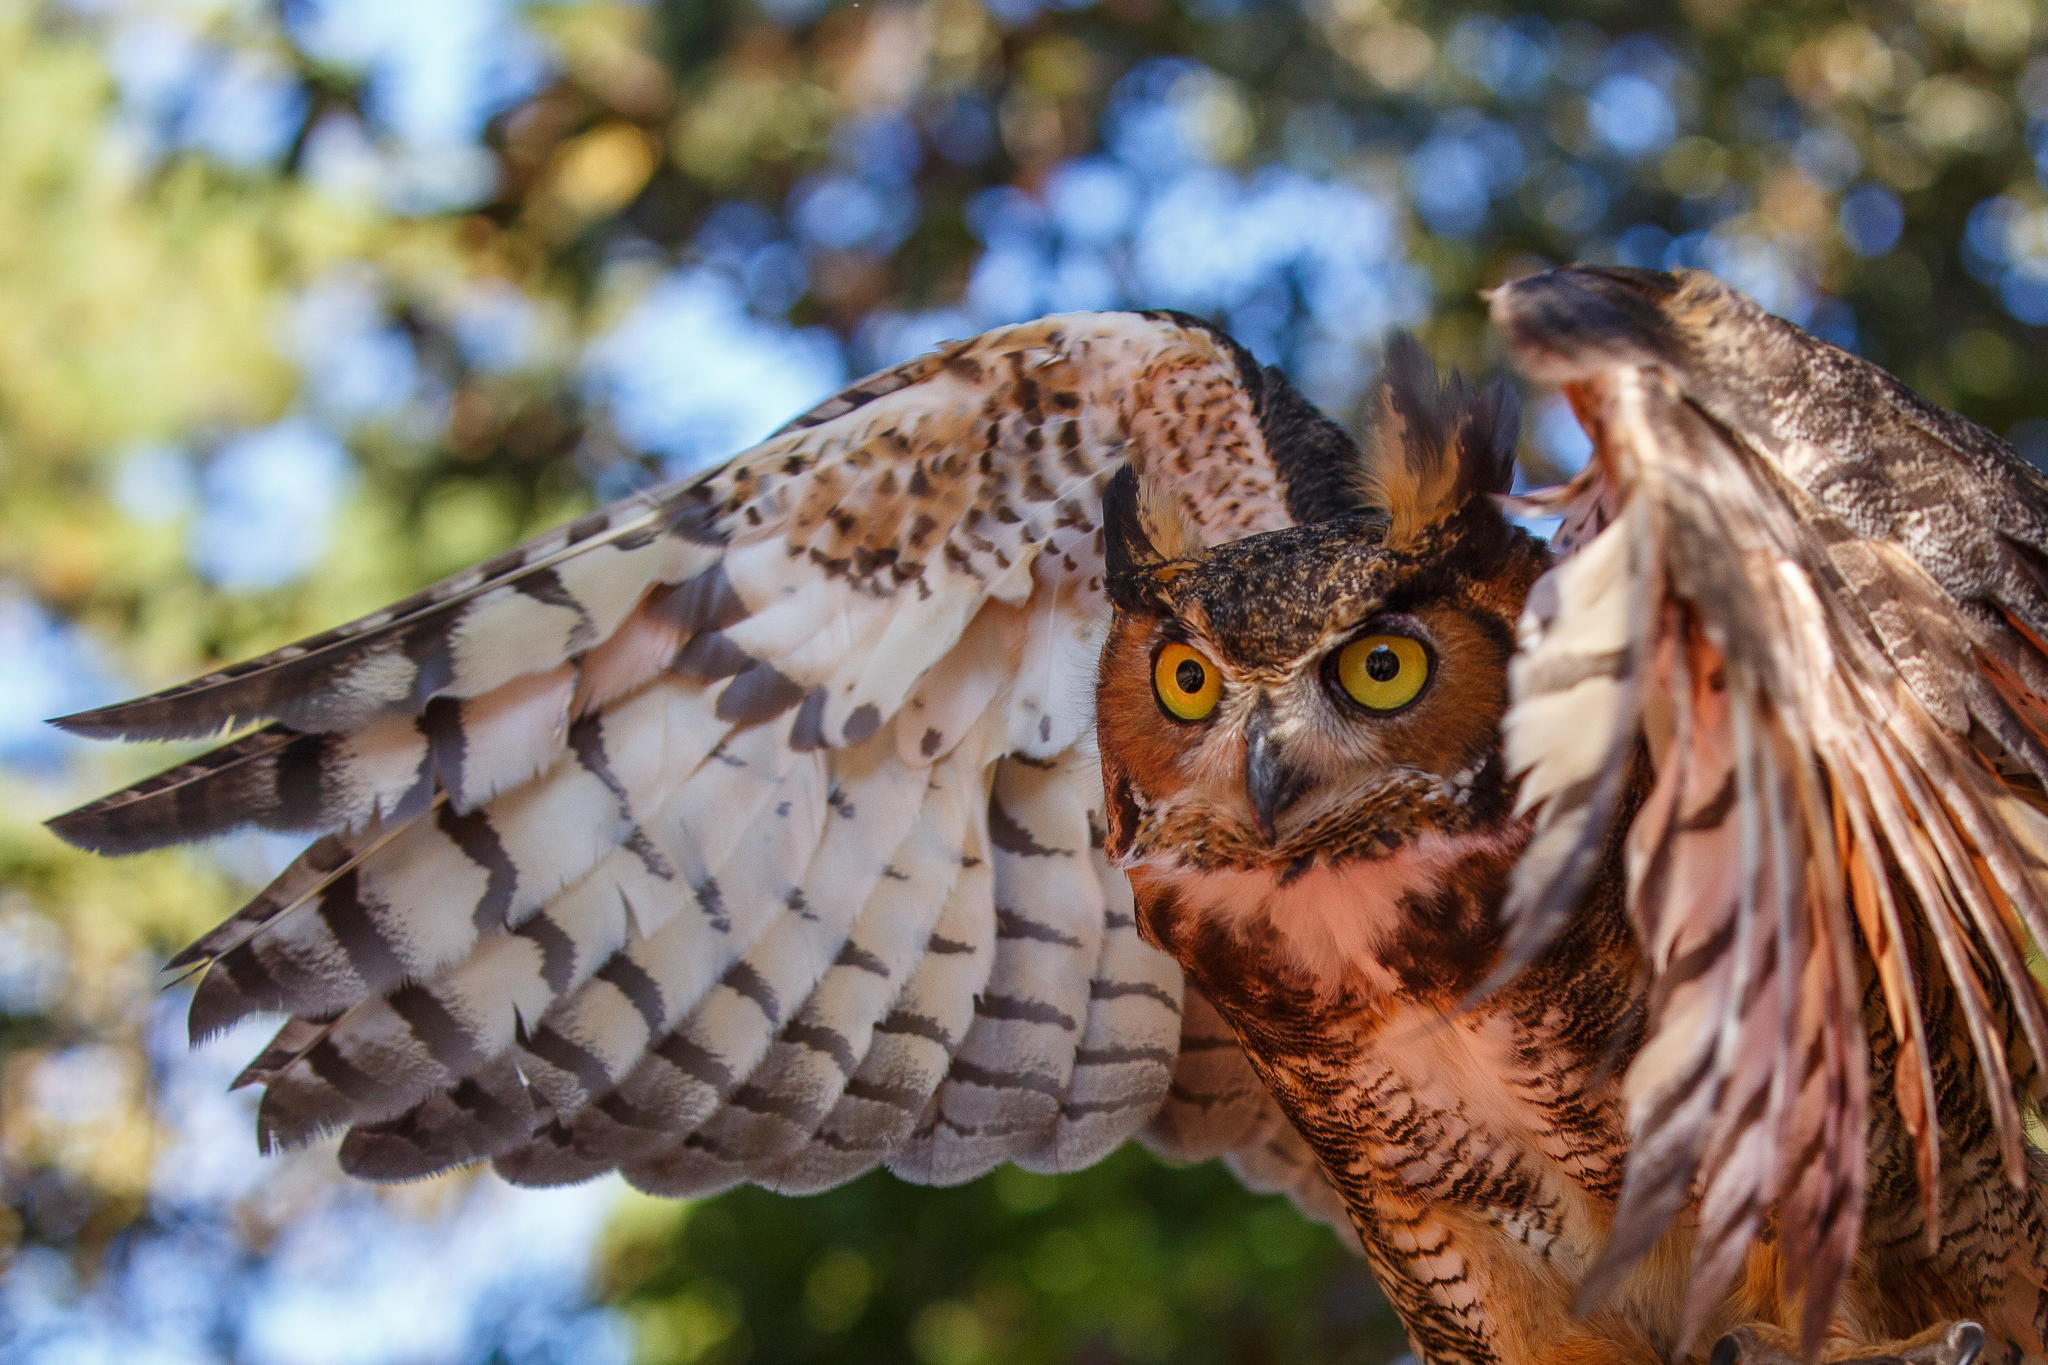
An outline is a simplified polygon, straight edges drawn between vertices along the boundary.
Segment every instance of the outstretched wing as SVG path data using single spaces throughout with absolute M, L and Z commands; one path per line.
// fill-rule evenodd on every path
M 1634 1145 L 1612 1244 L 1587 1286 L 1600 1294 L 1652 1243 L 1696 1184 L 1703 1202 L 1687 1319 L 1697 1329 L 1774 1207 L 1783 1261 L 1803 1292 L 1806 1341 L 1816 1344 L 1856 1249 L 1867 1180 L 1865 983 L 1874 978 L 1896 1039 L 1895 1099 L 1912 1140 L 1930 1236 L 1942 1166 L 1934 1074 L 1951 1042 L 1923 1002 L 1953 998 L 2011 1180 L 2023 1179 L 2022 1111 L 2048 1043 L 2041 993 L 2026 964 L 2028 941 L 2048 942 L 2048 828 L 2036 810 L 2048 753 L 2048 484 L 1992 434 L 1920 399 L 1879 369 L 1818 340 L 1705 275 L 1575 268 L 1523 279 L 1496 292 L 1492 311 L 1520 368 L 1563 389 L 1595 444 L 1586 472 L 1548 497 L 1569 554 L 1532 593 L 1514 672 L 1508 747 L 1537 827 L 1508 905 L 1515 956 L 1527 957 L 1569 913 L 1603 853 L 1642 753 L 1651 782 L 1625 838 L 1630 910 L 1653 977 L 1648 1040 L 1626 1077 Z
M 407 1178 L 486 1158 L 523 1183 L 573 1181 L 615 1167 L 650 1191 L 696 1194 L 746 1180 L 791 1190 L 825 1188 L 882 1163 L 917 1181 L 958 1182 L 1007 1159 L 1041 1170 L 1084 1165 L 1141 1130 L 1179 1156 L 1238 1153 L 1250 1180 L 1320 1198 L 1228 1031 L 1133 928 L 1127 883 L 1103 858 L 1088 699 L 1102 617 L 1099 488 L 1126 459 L 1178 489 L 1191 519 L 1218 540 L 1288 523 L 1339 476 L 1267 439 L 1301 417 L 1300 401 L 1221 334 L 1176 314 L 1060 316 L 987 334 L 862 381 L 710 474 L 612 506 L 360 621 L 168 691 L 61 722 L 88 736 L 159 739 L 261 725 L 214 752 L 51 822 L 75 844 L 120 853 L 255 825 L 321 836 L 268 888 L 177 960 L 202 969 L 190 1023 L 203 1036 L 259 1011 L 290 1017 L 243 1079 L 266 1087 L 259 1118 L 266 1144 L 345 1127 L 344 1166 L 370 1178 Z

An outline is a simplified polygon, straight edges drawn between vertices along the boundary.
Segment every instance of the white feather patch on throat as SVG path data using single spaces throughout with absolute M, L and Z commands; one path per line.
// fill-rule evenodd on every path
M 1173 886 L 1185 914 L 1215 918 L 1240 935 L 1270 928 L 1302 975 L 1318 990 L 1333 992 L 1350 985 L 1392 994 L 1400 983 L 1382 963 L 1382 951 L 1407 916 L 1403 900 L 1412 893 L 1434 890 L 1453 866 L 1476 854 L 1510 851 L 1519 834 L 1492 831 L 1450 835 L 1434 832 L 1419 834 L 1384 858 L 1322 863 L 1282 884 L 1282 868 L 1195 868 L 1159 860 L 1147 872 Z

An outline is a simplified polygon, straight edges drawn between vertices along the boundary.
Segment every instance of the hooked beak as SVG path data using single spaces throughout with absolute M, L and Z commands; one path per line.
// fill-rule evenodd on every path
M 1275 818 L 1299 796 L 1304 783 L 1304 774 L 1282 761 L 1277 743 L 1270 733 L 1272 718 L 1270 706 L 1261 702 L 1248 721 L 1245 763 L 1245 791 L 1261 834 L 1269 845 L 1278 843 Z

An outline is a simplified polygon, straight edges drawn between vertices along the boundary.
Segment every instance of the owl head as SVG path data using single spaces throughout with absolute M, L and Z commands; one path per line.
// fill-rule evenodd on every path
M 1384 856 L 1425 830 L 1454 831 L 1505 819 L 1509 802 L 1499 743 L 1514 625 L 1529 588 L 1550 560 L 1543 544 L 1507 521 L 1490 495 L 1508 489 L 1519 407 L 1504 382 L 1474 390 L 1455 374 L 1441 382 L 1417 344 L 1403 337 L 1389 348 L 1369 439 L 1333 457 L 1347 461 L 1341 510 L 1331 519 L 1205 547 L 1176 512 L 1171 490 L 1147 488 L 1126 467 L 1105 491 L 1105 547 L 1113 620 L 1100 661 L 1096 709 L 1105 780 L 1107 849 L 1129 867 L 1265 868 Z

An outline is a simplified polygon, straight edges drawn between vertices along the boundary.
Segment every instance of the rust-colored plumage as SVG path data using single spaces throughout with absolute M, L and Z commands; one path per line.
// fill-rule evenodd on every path
M 1628 833 L 1628 902 L 1653 973 L 1649 1042 L 1630 1076 L 1633 1170 L 1592 1294 L 1657 1234 L 1697 1173 L 1698 1229 L 1685 1321 L 1702 1325 L 1770 1214 L 1802 1344 L 1817 1347 L 1842 1296 L 1883 1319 L 1893 1283 L 1974 1281 L 1951 1311 L 1985 1319 L 1995 1339 L 2032 1354 L 2043 1350 L 2043 1240 L 2021 1114 L 2035 1105 L 2047 1017 L 2024 955 L 2046 926 L 2048 831 L 2031 800 L 2048 768 L 2036 717 L 2048 678 L 2041 551 L 2048 542 L 2048 485 L 1992 435 L 1916 398 L 1884 373 L 1769 316 L 1712 278 L 1607 270 L 1540 276 L 1500 291 L 1494 313 L 1524 370 L 1564 386 L 1596 442 L 1589 471 L 1553 500 L 1583 543 L 1528 621 L 1508 747 L 1537 830 L 1505 909 L 1513 939 L 1531 945 L 1568 920 L 1586 871 L 1571 858 L 1626 800 L 1610 773 L 1641 743 L 1655 782 Z M 1579 769 L 1543 733 L 1542 709 L 1583 711 L 1591 701 L 1602 721 Z M 1875 1037 L 1892 1062 L 1874 1074 L 1865 1059 Z M 1885 1233 L 1865 1236 L 1865 1208 Z
M 1993 438 L 1703 277 L 1572 269 L 1513 283 L 1492 304 L 1517 366 L 1564 389 L 1596 445 L 1586 473 L 1528 504 L 1564 518 L 1547 546 L 1502 515 L 1516 432 L 1513 391 L 1439 380 L 1411 341 L 1393 345 L 1362 448 L 1216 330 L 1175 314 L 1074 315 L 996 331 L 863 381 L 712 473 L 604 511 L 357 624 L 156 696 L 66 721 L 87 734 L 147 738 L 259 727 L 206 757 L 52 822 L 74 842 L 119 853 L 253 823 L 320 836 L 273 885 L 179 960 L 200 968 L 195 1033 L 268 1011 L 288 1020 L 254 1064 L 266 1142 L 343 1129 L 342 1162 L 369 1178 L 404 1178 L 485 1159 L 514 1181 L 551 1184 L 614 1168 L 656 1192 L 827 1187 L 878 1164 L 930 1183 L 967 1179 L 1006 1159 L 1049 1171 L 1087 1163 L 1132 1135 L 1185 1158 L 1229 1157 L 1248 1181 L 1352 1227 L 1426 1361 L 1566 1364 L 1897 1353 L 1935 1365 L 2048 1352 L 2048 1232 L 2025 1122 L 2036 1110 L 2048 1015 L 2025 958 L 2048 924 L 2048 487 Z

